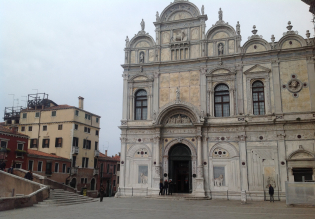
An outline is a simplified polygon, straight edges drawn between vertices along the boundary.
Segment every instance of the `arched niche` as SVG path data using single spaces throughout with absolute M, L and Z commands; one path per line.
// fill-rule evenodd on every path
M 209 156 L 212 157 L 213 157 L 214 151 L 219 148 L 221 148 L 225 150 L 229 153 L 229 158 L 238 157 L 239 157 L 239 153 L 237 149 L 232 144 L 225 142 L 221 142 L 216 144 L 210 149 Z
M 148 34 L 146 35 L 137 35 L 132 38 L 129 43 L 129 48 L 144 48 L 153 47 L 155 46 L 155 42 L 153 38 L 149 35 Z

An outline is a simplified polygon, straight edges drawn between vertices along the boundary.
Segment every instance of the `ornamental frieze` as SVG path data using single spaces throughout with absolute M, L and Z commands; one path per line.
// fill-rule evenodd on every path
M 194 134 L 196 133 L 196 129 L 163 129 L 162 132 L 164 134 Z

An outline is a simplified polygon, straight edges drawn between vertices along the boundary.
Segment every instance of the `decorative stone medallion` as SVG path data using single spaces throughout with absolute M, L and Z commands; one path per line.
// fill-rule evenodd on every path
M 213 153 L 213 157 L 224 158 L 229 157 L 229 153 L 225 150 L 220 148 L 218 148 L 214 150 Z
M 302 87 L 307 87 L 307 83 L 305 81 L 304 83 L 298 79 L 297 80 L 297 75 L 293 74 L 292 74 L 290 79 L 287 84 L 283 84 L 282 87 L 284 89 L 286 89 L 293 94 L 291 95 L 296 98 L 299 97 L 298 93 L 304 88 Z

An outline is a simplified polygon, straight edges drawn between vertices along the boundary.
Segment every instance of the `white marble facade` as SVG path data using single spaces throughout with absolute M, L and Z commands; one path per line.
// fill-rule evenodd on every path
M 239 22 L 231 22 L 236 24 L 236 29 L 223 20 L 223 10 L 218 11 L 218 21 L 207 31 L 205 21 L 209 18 L 204 14 L 205 6 L 199 10 L 192 2 L 176 0 L 165 8 L 160 15 L 157 11 L 155 23 L 156 33 L 154 37 L 145 32 L 145 23 L 141 21 L 141 29 L 132 39 L 126 38 L 124 70 L 123 75 L 123 108 L 121 124 L 121 154 L 120 185 L 119 196 L 143 196 L 157 194 L 160 180 L 175 180 L 177 192 L 189 193 L 193 196 L 208 196 L 214 198 L 244 199 L 246 197 L 255 200 L 263 199 L 267 184 L 272 184 L 281 197 L 285 197 L 285 181 L 294 181 L 296 171 L 302 167 L 315 172 L 314 132 L 315 110 L 315 87 L 310 85 L 315 83 L 314 58 L 314 41 L 307 30 L 305 39 L 292 30 L 293 27 L 289 21 L 285 34 L 276 41 L 273 35 L 270 43 L 258 35 L 256 27 L 252 30 L 253 35 L 243 44 Z M 225 93 L 223 111 L 218 105 L 217 96 L 220 91 Z M 259 105 L 258 109 L 256 91 L 259 84 Z M 315 173 L 311 177 L 315 180 Z

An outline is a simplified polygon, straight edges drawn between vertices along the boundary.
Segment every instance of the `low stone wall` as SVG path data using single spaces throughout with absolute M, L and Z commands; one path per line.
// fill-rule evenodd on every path
M 38 203 L 48 198 L 49 196 L 49 187 L 23 178 L 12 174 L 7 173 L 3 171 L 0 171 L 0 211 L 13 209 L 15 208 L 28 207 Z M 17 194 L 25 194 L 21 197 L 13 197 Z
M 49 179 L 45 176 L 40 175 L 33 172 L 33 181 L 42 184 L 50 186 L 51 189 L 62 189 L 71 192 L 75 192 L 77 191 L 73 188 L 67 185 L 59 183 L 59 182 Z M 14 175 L 21 176 L 19 177 L 24 177 L 25 175 L 28 171 L 27 171 L 23 169 L 15 169 L 14 171 Z

